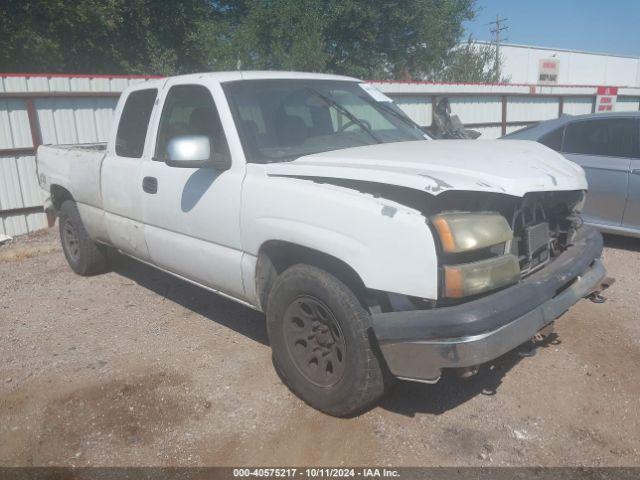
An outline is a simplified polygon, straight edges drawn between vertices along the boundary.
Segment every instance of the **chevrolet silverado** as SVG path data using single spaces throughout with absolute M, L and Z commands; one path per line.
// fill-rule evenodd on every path
M 117 104 L 110 141 L 103 144 L 40 146 L 37 155 L 38 183 L 48 192 L 47 211 L 58 216 L 63 251 L 73 271 L 86 276 L 106 270 L 109 248 L 265 313 L 274 366 L 286 386 L 313 407 L 336 416 L 350 416 L 377 402 L 396 378 L 433 384 L 447 368 L 464 375 L 532 339 L 580 299 L 598 290 L 604 277 L 601 234 L 582 223 L 580 212 L 588 186 L 582 169 L 545 146 L 529 141 L 433 140 L 386 96 L 366 82 L 342 76 L 284 72 L 219 72 L 156 79 L 126 88 Z

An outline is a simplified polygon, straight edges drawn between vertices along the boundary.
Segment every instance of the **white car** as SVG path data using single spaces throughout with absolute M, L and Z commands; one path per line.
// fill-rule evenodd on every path
M 274 364 L 290 390 L 314 407 L 337 416 L 353 415 L 378 401 L 394 378 L 435 383 L 445 368 L 467 373 L 531 339 L 581 298 L 598 289 L 606 272 L 601 261 L 601 234 L 581 224 L 579 213 L 588 186 L 582 169 L 546 147 L 530 141 L 433 141 L 383 94 L 360 80 L 340 76 L 279 72 L 230 72 L 189 75 L 145 82 L 126 89 L 117 106 L 111 140 L 106 144 L 39 147 L 37 158 L 39 183 L 50 195 L 47 210 L 58 215 L 62 245 L 71 269 L 84 276 L 106 269 L 105 249 L 112 247 L 129 256 L 265 313 Z

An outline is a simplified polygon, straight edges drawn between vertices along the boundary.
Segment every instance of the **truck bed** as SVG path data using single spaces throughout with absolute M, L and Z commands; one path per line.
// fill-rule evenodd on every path
M 98 143 L 69 144 L 53 145 L 46 145 L 50 149 L 70 151 L 93 152 L 102 152 L 106 151 L 107 143 L 105 142 Z
M 38 148 L 36 159 L 39 183 L 45 190 L 50 191 L 50 185 L 54 184 L 62 187 L 69 191 L 76 202 L 82 204 L 98 208 L 102 208 L 100 173 L 103 160 L 105 156 L 107 143 L 87 143 L 85 144 L 61 145 L 43 145 Z

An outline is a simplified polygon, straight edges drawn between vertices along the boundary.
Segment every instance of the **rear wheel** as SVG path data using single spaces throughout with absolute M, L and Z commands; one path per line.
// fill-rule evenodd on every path
M 59 226 L 61 242 L 65 256 L 70 266 L 75 273 L 85 276 L 92 275 L 104 272 L 107 266 L 107 256 L 106 247 L 96 244 L 89 236 L 85 229 L 79 214 L 76 204 L 71 200 L 65 200 L 59 211 Z
M 359 412 L 374 404 L 384 393 L 390 379 L 385 372 L 385 367 L 370 330 L 370 317 L 351 290 L 341 281 L 329 273 L 314 266 L 299 264 L 289 268 L 278 277 L 269 295 L 267 310 L 267 327 L 273 354 L 274 365 L 284 383 L 299 397 L 313 407 L 335 416 L 348 416 Z

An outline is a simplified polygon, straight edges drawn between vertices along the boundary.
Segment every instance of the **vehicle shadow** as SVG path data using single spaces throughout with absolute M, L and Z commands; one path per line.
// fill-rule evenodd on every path
M 631 237 L 611 234 L 603 234 L 604 243 L 605 247 L 625 250 L 630 251 L 640 251 L 640 238 Z
M 214 293 L 122 255 L 114 253 L 110 260 L 112 271 L 163 297 L 230 329 L 264 345 L 268 346 L 268 342 L 265 319 L 263 314 Z
M 198 203 L 220 175 L 220 172 L 211 168 L 205 167 L 197 170 L 189 177 L 183 189 L 181 197 L 181 210 L 186 213 L 191 211 Z
M 411 417 L 417 414 L 424 414 L 441 415 L 453 409 L 479 395 L 496 396 L 506 374 L 522 360 L 527 358 L 524 354 L 528 351 L 524 345 L 482 366 L 477 374 L 467 379 L 458 378 L 452 371 L 446 371 L 438 383 L 432 385 L 406 381 L 399 382 L 390 394 L 381 401 L 380 407 L 392 412 Z M 537 348 L 534 352 L 538 349 L 543 349 L 551 345 L 558 345 L 560 341 L 556 333 L 553 333 L 537 344 Z

